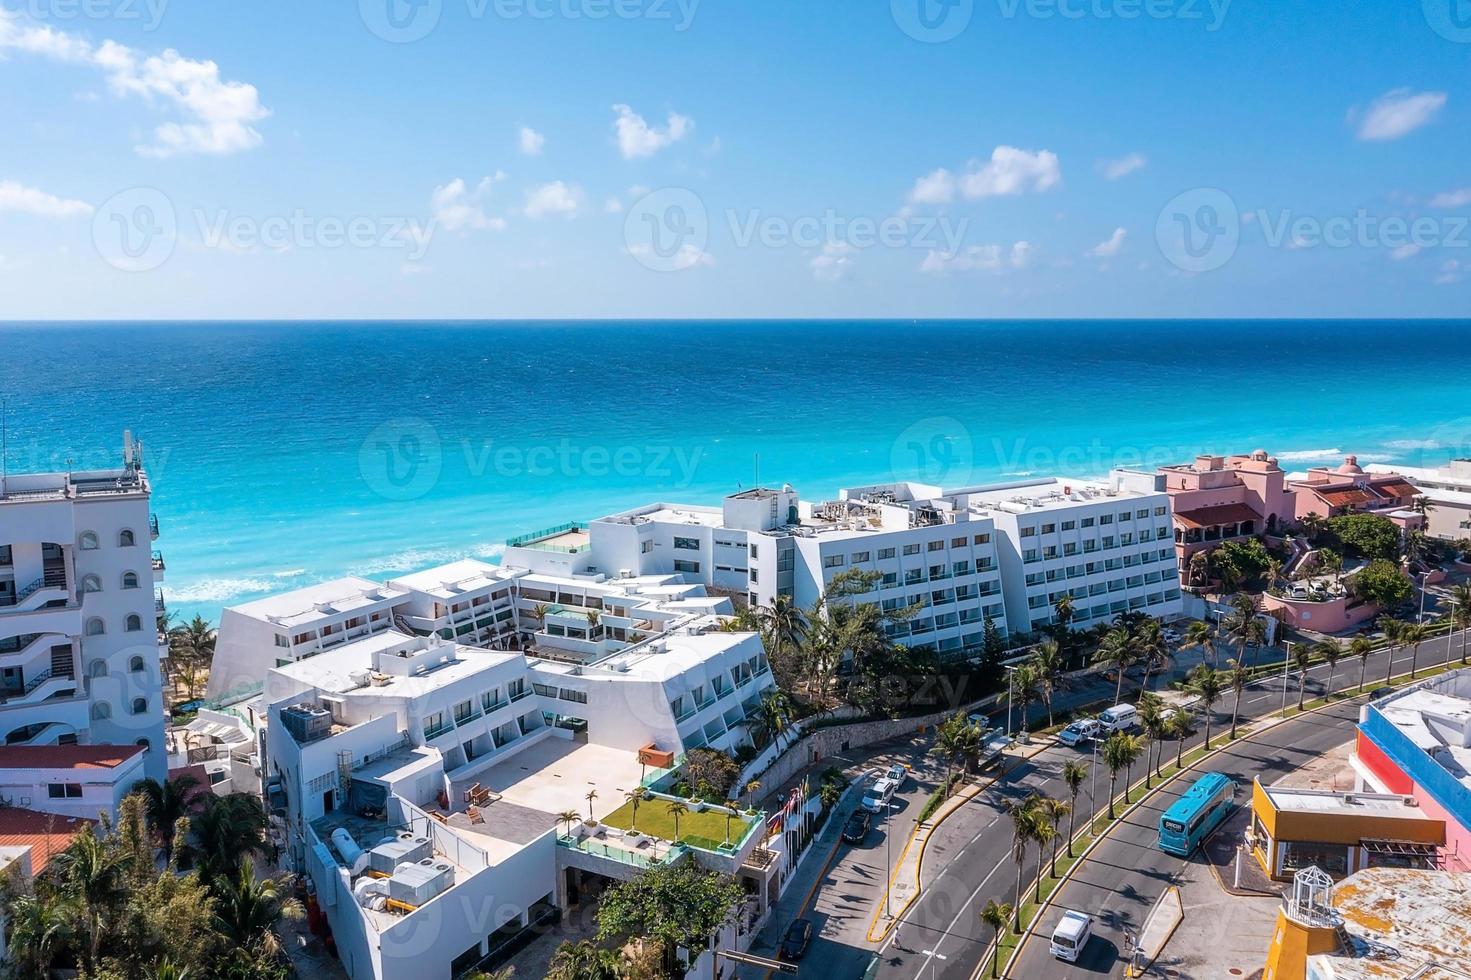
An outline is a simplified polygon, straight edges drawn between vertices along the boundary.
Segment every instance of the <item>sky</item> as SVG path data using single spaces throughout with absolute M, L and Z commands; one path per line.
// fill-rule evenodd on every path
M 1471 2 L 1455 0 L 388 0 L 206 2 L 202 0 L 0 0 L 0 319 L 999 317 L 1455 317 L 1467 312 L 1471 284 Z

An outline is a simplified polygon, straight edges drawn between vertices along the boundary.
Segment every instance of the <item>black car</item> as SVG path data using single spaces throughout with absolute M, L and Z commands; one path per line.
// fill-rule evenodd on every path
M 844 824 L 841 834 L 843 840 L 851 843 L 858 844 L 864 841 L 870 828 L 871 816 L 867 810 L 859 808 L 852 813 Z
M 1385 686 L 1381 686 L 1371 691 L 1369 696 L 1371 701 L 1379 699 L 1393 693 L 1395 688 Z
M 805 954 L 811 938 L 812 930 L 812 924 L 808 919 L 798 918 L 791 923 L 785 933 L 779 947 L 779 959 L 793 961 L 800 959 Z

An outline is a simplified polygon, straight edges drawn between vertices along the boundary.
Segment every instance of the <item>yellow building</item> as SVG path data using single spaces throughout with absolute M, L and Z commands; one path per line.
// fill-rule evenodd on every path
M 1253 814 L 1247 842 L 1265 872 L 1274 879 L 1288 880 L 1301 868 L 1316 867 L 1334 878 L 1343 878 L 1364 868 L 1379 867 L 1435 869 L 1440 848 L 1446 843 L 1444 822 L 1426 817 L 1410 797 L 1391 794 L 1344 793 L 1330 791 L 1265 787 L 1257 779 L 1253 789 Z

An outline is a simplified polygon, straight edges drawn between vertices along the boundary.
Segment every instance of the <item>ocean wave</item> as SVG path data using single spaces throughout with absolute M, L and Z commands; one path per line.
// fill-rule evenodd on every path
M 1278 461 L 1312 461 L 1326 459 L 1340 458 L 1346 455 L 1343 450 L 1336 448 L 1305 450 L 1283 452 L 1275 454 Z
M 278 587 L 274 581 L 252 578 L 223 578 L 219 579 L 207 579 L 178 588 L 162 587 L 166 601 L 182 603 L 220 603 L 246 595 L 270 592 Z
M 504 544 L 479 544 L 468 547 L 429 549 L 410 549 L 373 559 L 355 568 L 350 574 L 366 578 L 371 578 L 389 573 L 401 573 L 418 570 L 468 558 L 485 559 L 499 557 L 504 551 Z
M 1437 439 L 1429 438 L 1427 439 L 1410 439 L 1392 440 L 1385 443 L 1386 448 L 1398 450 L 1433 450 L 1450 448 Z
M 291 569 L 278 571 L 271 573 L 273 578 L 291 578 L 300 576 L 306 573 L 306 568 Z

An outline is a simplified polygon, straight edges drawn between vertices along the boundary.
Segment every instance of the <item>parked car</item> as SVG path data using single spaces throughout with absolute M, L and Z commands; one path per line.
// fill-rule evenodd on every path
M 1125 703 L 1116 705 L 1105 710 L 1099 715 L 1098 720 L 1102 730 L 1101 734 L 1106 735 L 1118 732 L 1126 732 L 1138 727 L 1138 715 L 1137 708 L 1132 704 Z
M 1167 628 L 1162 631 L 1162 636 L 1165 641 L 1172 644 L 1180 642 L 1183 638 L 1182 634 L 1177 630 L 1173 628 Z
M 1097 719 L 1081 719 L 1071 723 L 1060 732 L 1057 737 L 1058 743 L 1067 746 L 1076 746 L 1090 741 L 1097 738 L 1103 728 Z
M 1387 686 L 1383 686 L 1375 688 L 1371 691 L 1369 696 L 1371 701 L 1380 699 L 1394 692 L 1394 688 Z
M 841 834 L 843 840 L 850 843 L 861 844 L 865 840 L 871 825 L 871 813 L 867 810 L 860 808 L 852 812 L 843 826 Z
M 779 959 L 793 961 L 800 959 L 804 956 L 810 942 L 813 927 L 811 921 L 805 918 L 797 918 L 789 925 L 781 941 L 779 949 Z
M 895 782 L 896 789 L 902 789 L 907 779 L 909 772 L 908 767 L 900 763 L 896 763 L 889 766 L 885 773 L 885 777 Z
M 897 789 L 897 784 L 891 779 L 885 777 L 878 780 L 870 787 L 861 800 L 861 806 L 866 810 L 877 813 L 885 809 Z

